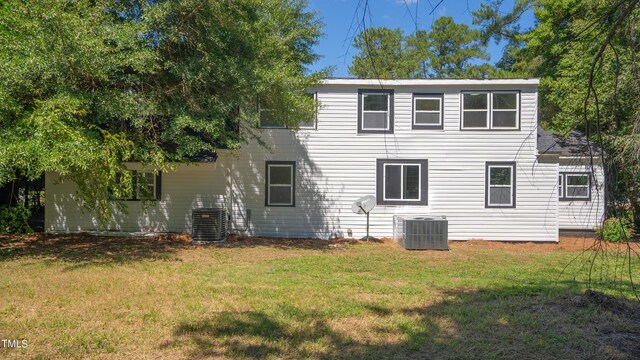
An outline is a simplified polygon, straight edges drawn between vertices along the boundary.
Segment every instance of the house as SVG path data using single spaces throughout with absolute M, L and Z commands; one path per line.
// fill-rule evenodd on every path
M 380 80 L 376 79 L 327 79 L 311 91 L 320 104 L 316 121 L 301 125 L 296 131 L 277 126 L 265 108 L 261 112 L 262 137 L 268 148 L 253 142 L 236 151 L 220 150 L 216 161 L 176 165 L 176 171 L 155 176 L 135 162 L 127 165 L 147 182 L 147 190 L 157 195 L 158 201 L 145 210 L 136 200 L 128 201 L 128 214 L 114 212 L 111 230 L 190 232 L 192 209 L 202 207 L 221 207 L 227 210 L 230 231 L 250 235 L 328 238 L 346 236 L 363 237 L 366 230 L 366 217 L 352 213 L 351 204 L 363 195 L 376 195 L 377 205 L 371 214 L 371 234 L 380 237 L 392 235 L 393 215 L 437 214 L 446 216 L 449 222 L 449 240 L 480 239 L 510 241 L 558 241 L 559 229 L 592 229 L 601 222 L 603 215 L 603 173 L 599 159 L 580 147 L 588 143 L 576 135 L 565 140 L 538 128 L 538 79 L 455 80 L 451 79 Z M 50 232 L 69 232 L 93 230 L 98 227 L 98 220 L 91 213 L 83 213 L 77 202 L 75 183 L 47 172 L 45 229 Z

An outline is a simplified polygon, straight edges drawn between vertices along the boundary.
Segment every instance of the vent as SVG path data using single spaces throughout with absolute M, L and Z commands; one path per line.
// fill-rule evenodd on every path
M 432 215 L 424 216 L 403 216 L 395 215 L 393 219 L 394 225 L 394 237 L 400 246 L 406 249 L 427 249 L 448 250 L 448 222 L 445 216 L 436 216 Z
M 192 211 L 192 241 L 210 242 L 223 241 L 226 233 L 226 213 L 224 209 L 216 208 L 197 208 Z

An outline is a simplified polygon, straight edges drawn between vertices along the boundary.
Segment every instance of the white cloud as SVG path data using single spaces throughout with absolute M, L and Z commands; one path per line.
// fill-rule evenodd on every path
M 396 0 L 396 3 L 400 5 L 404 5 L 405 4 L 409 5 L 410 4 L 414 4 L 418 2 L 418 0 Z

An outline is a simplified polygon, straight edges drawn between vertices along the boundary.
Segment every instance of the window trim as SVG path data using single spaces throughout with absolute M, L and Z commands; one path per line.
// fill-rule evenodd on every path
M 376 197 L 378 205 L 403 205 L 428 206 L 428 159 L 376 159 Z M 385 176 L 385 164 L 394 165 L 420 165 L 420 186 L 419 190 L 420 198 L 417 200 L 395 200 L 397 199 L 387 200 L 384 199 L 386 181 Z
M 265 207 L 295 207 L 296 180 L 296 161 L 265 161 Z M 281 184 L 270 185 L 270 166 L 285 167 L 290 167 L 292 176 L 291 179 L 292 182 L 290 186 L 291 188 L 291 204 L 270 204 L 270 186 L 289 186 Z
M 521 90 L 513 90 L 505 89 L 503 90 L 465 90 L 460 92 L 460 124 L 459 126 L 461 131 L 521 131 Z M 516 123 L 516 127 L 493 127 L 493 93 L 513 94 L 517 94 Z M 464 94 L 486 94 L 488 98 L 487 101 L 487 127 L 464 127 Z M 499 109 L 497 111 L 512 111 L 514 110 Z M 481 110 L 475 110 L 471 109 L 465 111 L 483 111 Z
M 517 185 L 516 168 L 516 162 L 501 162 L 489 161 L 485 163 L 485 208 L 516 208 L 516 189 Z M 501 168 L 511 168 L 511 204 L 490 204 L 490 191 L 491 187 L 490 182 L 490 170 L 492 167 Z
M 315 114 L 313 120 L 313 126 L 299 126 L 300 131 L 301 130 L 317 130 L 318 116 L 318 108 L 316 104 L 316 109 Z M 312 92 L 308 92 L 308 94 L 312 95 L 312 100 L 313 98 L 314 103 L 317 103 L 317 97 L 318 93 L 319 92 L 316 91 Z
M 357 134 L 394 134 L 394 89 L 358 89 L 358 95 L 357 108 L 358 112 L 357 117 Z M 388 108 L 387 113 L 387 128 L 382 130 L 366 129 L 363 126 L 364 103 L 363 98 L 365 94 L 373 94 L 378 95 L 382 94 L 387 95 Z
M 161 200 L 162 194 L 162 172 L 158 171 L 154 177 L 154 199 L 143 199 L 139 196 L 138 187 L 138 175 L 139 173 L 143 174 L 148 173 L 154 174 L 154 171 L 134 170 L 126 170 L 131 173 L 132 185 L 132 197 L 130 198 L 120 199 L 123 201 L 134 201 L 153 200 L 157 201 Z
M 444 105 L 444 93 L 413 93 L 412 102 L 412 130 L 442 130 L 444 127 L 444 113 L 443 109 Z M 439 115 L 439 124 L 416 124 L 416 114 L 419 110 L 416 110 L 416 101 L 419 99 L 435 99 L 439 100 L 440 104 Z M 421 111 L 419 112 L 432 113 L 436 113 L 433 111 Z
M 559 199 L 563 199 L 564 197 L 564 175 L 563 173 L 559 173 L 558 178 L 558 195 Z
M 592 178 L 591 173 L 587 172 L 559 172 L 559 176 L 563 177 L 562 192 L 562 196 L 558 196 L 560 201 L 592 201 Z M 587 196 L 583 197 L 567 196 L 567 187 L 583 187 L 585 186 L 587 187 Z M 587 176 L 587 185 L 569 185 L 568 186 L 567 176 Z

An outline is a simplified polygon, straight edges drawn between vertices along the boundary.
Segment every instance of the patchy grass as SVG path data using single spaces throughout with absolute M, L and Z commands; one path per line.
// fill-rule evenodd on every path
M 629 270 L 624 247 L 611 248 L 606 258 L 588 249 L 589 239 L 564 238 L 560 244 L 527 244 L 472 242 L 452 243 L 452 251 L 405 251 L 391 242 L 367 244 L 359 242 L 339 241 L 263 239 L 234 239 L 223 246 L 193 246 L 186 236 L 126 238 L 34 235 L 16 238 L 0 237 L 0 339 L 28 339 L 28 348 L 17 349 L 0 348 L 0 357 L 57 358 L 408 358 L 635 358 L 640 352 L 640 307 L 637 302 L 621 299 L 632 295 L 631 283 L 618 275 Z M 588 269 L 592 268 L 592 287 L 610 294 L 587 291 Z M 640 266 L 635 260 L 629 269 L 640 280 Z

